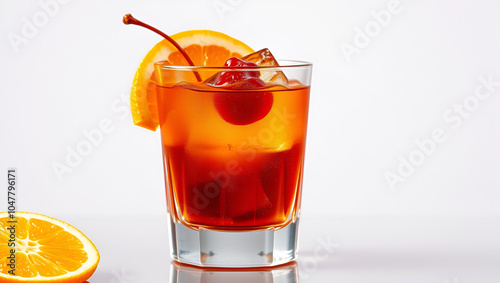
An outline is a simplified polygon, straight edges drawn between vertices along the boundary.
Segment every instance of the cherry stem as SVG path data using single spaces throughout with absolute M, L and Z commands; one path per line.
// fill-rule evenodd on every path
M 195 66 L 192 60 L 191 59 L 182 47 L 174 40 L 169 36 L 161 31 L 147 24 L 140 21 L 135 18 L 130 14 L 126 14 L 123 18 L 123 23 L 127 25 L 131 24 L 140 26 L 150 30 L 158 34 L 174 45 L 183 56 L 185 58 L 189 65 L 194 66 Z M 197 71 L 193 71 L 198 81 L 200 82 L 202 81 L 201 77 Z

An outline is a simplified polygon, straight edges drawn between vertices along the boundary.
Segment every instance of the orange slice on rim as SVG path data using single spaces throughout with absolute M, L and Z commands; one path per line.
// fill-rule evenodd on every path
M 134 77 L 131 93 L 131 110 L 134 124 L 154 131 L 159 127 L 156 94 L 156 88 L 154 83 L 151 79 L 153 74 L 155 62 L 162 61 L 174 65 L 189 65 L 179 51 L 171 44 L 166 40 L 162 40 L 149 51 L 139 66 Z M 255 52 L 251 48 L 242 42 L 222 33 L 208 30 L 192 30 L 190 31 L 181 32 L 171 36 L 186 52 L 196 66 L 223 66 L 227 59 L 234 56 L 239 58 L 243 56 Z

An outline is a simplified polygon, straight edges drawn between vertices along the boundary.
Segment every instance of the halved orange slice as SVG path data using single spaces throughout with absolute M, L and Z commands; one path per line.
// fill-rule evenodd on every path
M 13 218 L 6 212 L 1 212 L 0 217 L 0 282 L 49 282 L 53 283 L 60 282 L 85 282 L 95 271 L 100 258 L 98 251 L 91 241 L 81 232 L 74 227 L 62 221 L 39 214 L 24 212 L 16 212 Z
M 158 128 L 158 119 L 155 84 L 151 79 L 153 74 L 155 62 L 162 61 L 174 65 L 189 65 L 179 51 L 171 44 L 166 40 L 162 40 L 151 49 L 144 58 L 137 70 L 133 81 L 131 93 L 131 109 L 134 124 L 154 131 Z M 208 30 L 192 30 L 190 31 L 181 32 L 171 36 L 186 52 L 196 66 L 223 66 L 227 59 L 234 56 L 239 58 L 247 54 L 255 52 L 251 48 L 242 42 L 222 33 Z

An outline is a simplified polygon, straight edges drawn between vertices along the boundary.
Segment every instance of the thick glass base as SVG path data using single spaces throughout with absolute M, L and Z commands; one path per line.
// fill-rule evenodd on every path
M 170 283 L 222 283 L 227 282 L 250 283 L 298 283 L 298 272 L 297 263 L 293 262 L 275 267 L 241 268 L 217 268 L 189 266 L 175 262 L 171 262 Z
M 278 230 L 240 231 L 228 231 L 194 230 L 189 228 L 178 222 L 174 222 L 170 216 L 170 246 L 172 258 L 180 262 L 200 266 L 223 267 L 251 267 L 280 265 L 291 261 L 296 258 L 298 245 L 298 218 L 286 226 Z

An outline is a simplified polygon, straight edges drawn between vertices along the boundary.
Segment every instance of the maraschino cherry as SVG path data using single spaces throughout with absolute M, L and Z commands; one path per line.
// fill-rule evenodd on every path
M 273 100 L 273 95 L 269 92 L 255 91 L 257 92 L 222 92 L 215 94 L 214 101 L 215 107 L 223 119 L 228 122 L 235 125 L 245 125 L 253 123 L 260 120 L 266 116 L 272 108 Z M 214 84 L 231 90 L 256 90 L 265 88 L 266 84 L 259 76 L 261 72 L 257 71 L 222 71 L 217 76 Z M 254 62 L 242 60 L 231 56 L 224 65 L 226 67 L 259 67 Z

